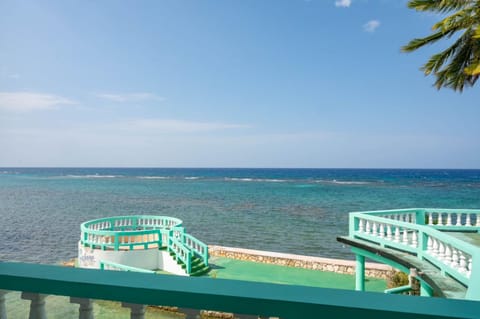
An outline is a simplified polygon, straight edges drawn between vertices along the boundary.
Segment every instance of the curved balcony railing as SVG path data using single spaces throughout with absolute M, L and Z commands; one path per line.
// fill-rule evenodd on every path
M 182 225 L 182 221 L 176 218 L 164 216 L 158 216 L 143 215 L 139 216 L 124 216 L 96 219 L 81 224 L 81 243 L 85 246 L 93 248 L 99 248 L 103 250 L 114 250 L 142 248 L 147 249 L 156 245 L 159 247 L 166 247 L 168 243 L 168 231 L 174 227 L 178 227 Z
M 175 254 L 175 259 L 185 264 L 187 273 L 190 273 L 193 254 L 201 258 L 206 267 L 208 264 L 208 246 L 191 235 L 187 234 L 182 226 L 182 221 L 176 218 L 163 216 L 140 215 L 142 216 L 124 216 L 104 218 L 89 221 L 81 224 L 81 244 L 86 247 L 105 250 L 127 250 L 157 248 L 166 248 L 171 252 Z
M 383 247 L 391 248 L 412 254 L 423 260 L 427 260 L 438 268 L 441 272 L 454 278 L 468 287 L 475 267 L 480 268 L 480 247 L 464 241 L 450 235 L 445 231 L 461 231 L 465 232 L 480 231 L 480 210 L 421 209 L 403 209 L 401 210 L 373 211 L 369 212 L 356 212 L 350 214 L 350 223 L 349 236 L 366 240 L 378 244 Z

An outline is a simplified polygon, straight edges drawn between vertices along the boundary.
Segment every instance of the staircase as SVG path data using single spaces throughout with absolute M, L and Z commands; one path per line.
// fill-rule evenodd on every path
M 187 275 L 197 277 L 205 275 L 210 271 L 210 267 L 206 265 L 205 264 L 203 260 L 194 254 L 193 255 L 191 259 L 191 270 L 189 274 Z M 176 254 L 174 252 L 170 252 L 170 256 L 174 259 L 175 259 L 178 265 L 179 265 L 187 272 L 185 263 L 180 260 L 176 258 Z

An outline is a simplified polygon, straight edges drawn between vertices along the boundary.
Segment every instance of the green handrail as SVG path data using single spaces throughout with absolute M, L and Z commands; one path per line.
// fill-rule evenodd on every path
M 187 278 L 180 276 L 153 276 L 149 274 L 130 272 L 106 271 L 20 263 L 0 263 L 0 289 L 77 297 L 118 301 L 135 304 L 158 305 L 167 305 L 195 309 L 204 309 L 268 317 L 273 316 L 287 319 L 320 318 L 326 317 L 340 319 L 362 318 L 379 319 L 478 319 L 480 306 L 480 301 L 434 298 L 424 298 L 400 295 L 394 295 L 344 290 L 262 283 L 206 278 Z
M 441 272 L 451 276 L 468 287 L 470 292 L 476 289 L 472 283 L 473 274 L 480 271 L 480 248 L 471 244 L 449 235 L 430 225 L 425 225 L 425 217 L 432 212 L 449 214 L 447 213 L 478 214 L 479 210 L 464 210 L 446 209 L 417 208 L 411 209 L 359 212 L 350 213 L 350 219 L 349 236 L 353 238 L 359 238 L 374 242 L 382 246 L 408 252 L 423 260 L 427 260 L 439 268 Z M 446 262 L 437 256 L 430 254 L 427 245 L 428 239 L 437 241 L 443 245 L 443 243 L 467 255 L 462 257 L 465 259 L 470 255 L 471 260 L 462 260 L 466 269 L 468 266 L 468 272 L 461 272 L 452 266 L 452 262 Z M 376 234 L 371 231 L 360 230 L 364 221 L 372 222 L 374 225 L 382 225 L 381 227 L 390 227 L 390 231 L 401 231 L 404 236 L 417 236 L 418 243 L 411 244 L 409 238 L 405 237 L 407 241 L 406 243 L 401 240 L 393 240 L 385 237 L 385 228 L 382 235 L 376 228 Z M 415 214 L 415 223 L 389 218 L 398 214 L 400 215 L 411 214 Z M 473 226 L 466 226 L 462 229 L 472 229 Z M 466 293 L 471 297 L 472 293 Z M 480 298 L 480 296 L 474 296 L 474 298 Z

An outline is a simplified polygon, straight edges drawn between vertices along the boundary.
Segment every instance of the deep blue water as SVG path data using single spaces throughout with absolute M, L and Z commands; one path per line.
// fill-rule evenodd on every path
M 137 214 L 155 214 L 179 217 L 190 233 L 209 244 L 213 244 L 339 258 L 353 258 L 347 248 L 336 242 L 336 236 L 348 234 L 348 212 L 355 211 L 415 207 L 480 208 L 480 170 L 312 169 L 223 169 L 99 168 L 0 168 L 0 260 L 10 260 L 55 263 L 75 256 L 80 224 L 85 221 L 106 216 Z

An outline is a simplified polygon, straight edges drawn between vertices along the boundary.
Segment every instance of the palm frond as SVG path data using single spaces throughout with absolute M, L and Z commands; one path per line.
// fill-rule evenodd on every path
M 476 0 L 411 0 L 408 4 L 408 8 L 414 9 L 418 11 L 430 11 L 442 13 L 453 11 L 463 8 L 475 5 Z
M 416 38 L 412 40 L 406 45 L 402 47 L 402 51 L 405 52 L 410 52 L 414 51 L 427 44 L 431 44 L 443 38 L 444 36 L 443 32 L 437 32 L 433 34 L 423 38 Z

